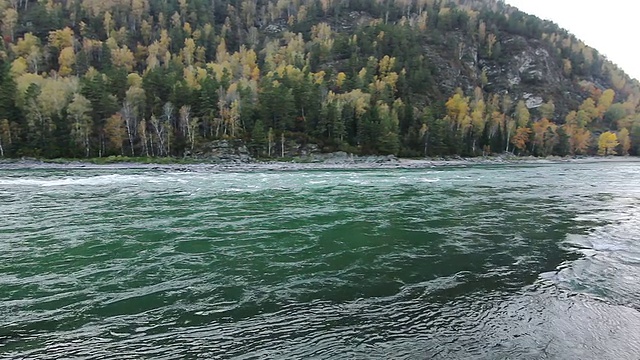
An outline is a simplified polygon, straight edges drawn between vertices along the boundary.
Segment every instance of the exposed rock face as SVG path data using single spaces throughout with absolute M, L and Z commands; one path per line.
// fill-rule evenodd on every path
M 191 153 L 186 153 L 184 157 L 190 157 L 213 162 L 226 163 L 249 163 L 257 161 L 251 154 L 245 142 L 239 139 L 234 140 L 221 140 L 209 142 L 200 146 L 198 150 Z M 286 141 L 284 149 L 284 158 L 312 158 L 315 156 L 321 156 L 321 150 L 317 144 L 310 143 L 304 144 L 300 144 L 293 141 Z M 277 143 L 272 147 L 272 158 L 278 158 L 282 157 L 282 149 L 281 144 Z
M 575 98 L 565 98 L 563 95 L 566 89 L 571 89 L 576 87 L 562 75 L 562 64 L 557 62 L 550 54 L 546 44 L 538 40 L 529 39 L 519 36 L 508 36 L 501 43 L 502 54 L 499 61 L 493 60 L 483 60 L 483 65 L 488 68 L 489 90 L 495 93 L 509 94 L 514 101 L 524 100 L 530 110 L 538 107 L 553 98 L 559 111 L 576 107 L 582 100 L 578 95 L 579 91 L 574 92 Z
M 245 144 L 242 140 L 220 140 L 216 141 L 213 141 L 201 146 L 200 150 L 192 154 L 184 154 L 187 156 L 192 156 L 198 159 L 202 159 L 217 162 L 233 162 L 246 163 L 254 161 Z
M 280 33 L 285 31 L 288 29 L 288 25 L 286 21 L 283 19 L 279 19 L 273 23 L 264 26 L 263 31 L 266 33 L 271 34 L 271 35 Z
M 539 96 L 535 96 L 532 94 L 528 93 L 524 93 L 523 96 L 524 97 L 526 106 L 530 109 L 540 107 L 544 102 L 543 98 Z
M 306 162 L 330 164 L 392 164 L 400 162 L 395 155 L 365 156 L 360 156 L 341 151 L 329 153 L 322 153 L 317 144 L 299 144 L 292 142 L 285 144 L 284 156 L 290 158 L 296 158 Z M 257 161 L 250 154 L 246 145 L 242 140 L 221 140 L 217 141 L 213 141 L 201 146 L 199 150 L 193 153 L 187 153 L 184 157 L 191 157 L 209 162 L 226 164 L 231 163 L 251 163 Z M 273 150 L 273 158 L 279 158 L 282 150 L 278 143 Z
M 308 157 L 317 154 L 321 153 L 321 150 L 317 144 L 310 143 L 308 144 L 300 144 L 293 142 L 291 142 L 285 146 L 285 157 Z
M 505 32 L 500 32 L 492 54 L 487 53 L 487 44 L 471 38 L 461 30 L 443 32 L 431 32 L 422 45 L 424 58 L 431 66 L 431 79 L 423 85 L 425 98 L 417 99 L 416 104 L 429 105 L 436 101 L 446 101 L 460 87 L 466 95 L 473 94 L 474 88 L 480 85 L 486 93 L 509 96 L 514 103 L 523 100 L 536 119 L 536 109 L 549 100 L 554 101 L 557 120 L 561 122 L 564 115 L 577 108 L 591 94 L 586 89 L 595 87 L 604 90 L 613 86 L 606 78 L 584 76 L 580 83 L 564 73 L 563 59 L 556 54 L 557 49 L 545 41 Z M 371 24 L 375 20 L 371 15 L 361 11 L 351 11 L 346 18 L 328 18 L 334 30 L 347 34 L 364 25 Z M 333 71 L 345 66 L 347 59 L 337 59 L 325 63 L 323 68 Z M 270 29 L 285 30 L 287 23 L 278 22 L 270 25 Z M 285 156 L 306 156 L 294 149 L 285 151 Z
M 321 154 L 314 154 L 307 158 L 312 162 L 332 164 L 343 164 L 354 163 L 363 164 L 361 163 L 370 164 L 376 164 L 397 163 L 399 162 L 398 158 L 393 155 L 381 156 L 359 156 L 341 151 Z
M 459 86 L 465 93 L 470 94 L 476 86 L 482 86 L 481 78 L 484 71 L 487 78 L 483 88 L 488 93 L 507 95 L 515 102 L 524 100 L 529 109 L 535 109 L 553 98 L 557 114 L 564 114 L 577 108 L 588 95 L 579 84 L 573 82 L 563 74 L 563 63 L 550 53 L 551 49 L 546 42 L 517 35 L 502 34 L 496 46 L 500 48 L 500 54 L 494 57 L 481 54 L 482 43 L 464 43 L 466 38 L 461 34 L 448 34 L 447 43 L 453 44 L 446 48 L 432 44 L 424 44 L 424 55 L 434 66 L 435 92 L 445 99 Z M 598 81 L 593 82 L 598 86 Z

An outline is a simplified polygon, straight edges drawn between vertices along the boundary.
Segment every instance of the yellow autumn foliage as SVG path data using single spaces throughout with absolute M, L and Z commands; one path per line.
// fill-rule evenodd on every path
M 612 155 L 616 155 L 617 153 L 615 149 L 619 144 L 616 134 L 612 132 L 608 131 L 601 134 L 598 140 L 598 154 L 604 156 Z

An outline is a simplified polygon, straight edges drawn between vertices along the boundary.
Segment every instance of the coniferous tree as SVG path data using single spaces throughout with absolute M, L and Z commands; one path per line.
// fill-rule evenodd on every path
M 510 151 L 541 156 L 597 153 L 597 135 L 609 130 L 619 138 L 618 154 L 638 154 L 640 85 L 596 51 L 557 26 L 520 12 L 497 0 L 407 1 L 329 1 L 299 0 L 231 1 L 171 0 L 160 2 L 133 0 L 127 3 L 88 1 L 60 6 L 52 2 L 21 2 L 16 6 L 0 7 L 1 31 L 5 40 L 0 46 L 0 155 L 4 156 L 98 156 L 118 154 L 153 156 L 177 156 L 219 139 L 242 139 L 256 154 L 281 155 L 298 143 L 316 142 L 325 150 L 347 149 L 354 152 L 406 155 L 477 155 Z M 509 86 L 492 69 L 512 69 L 513 59 L 532 45 L 547 52 L 546 65 L 559 79 L 557 84 L 525 74 Z M 542 106 L 526 92 L 544 97 Z M 556 86 L 563 86 L 561 97 Z

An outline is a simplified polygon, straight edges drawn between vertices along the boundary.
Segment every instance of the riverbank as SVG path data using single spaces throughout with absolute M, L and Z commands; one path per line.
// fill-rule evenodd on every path
M 502 155 L 498 156 L 467 158 L 456 157 L 452 158 L 427 158 L 417 159 L 397 158 L 393 156 L 342 157 L 328 157 L 320 161 L 310 161 L 298 158 L 294 159 L 245 162 L 210 162 L 204 161 L 167 158 L 134 159 L 132 162 L 125 158 L 120 161 L 106 162 L 59 159 L 49 160 L 27 159 L 6 159 L 0 160 L 0 169 L 54 169 L 58 168 L 71 169 L 142 169 L 188 171 L 284 171 L 307 170 L 342 170 L 391 169 L 418 169 L 442 167 L 461 167 L 477 165 L 499 165 L 573 163 L 624 162 L 640 162 L 640 157 L 554 157 L 542 158 Z

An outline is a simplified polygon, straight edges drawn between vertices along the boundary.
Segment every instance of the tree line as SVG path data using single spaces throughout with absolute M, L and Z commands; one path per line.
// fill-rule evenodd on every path
M 186 0 L 154 2 L 146 0 L 0 1 L 3 41 L 0 45 L 0 156 L 89 157 L 116 155 L 139 156 L 181 156 L 214 139 L 243 139 L 257 157 L 277 156 L 276 147 L 317 142 L 325 151 L 342 150 L 357 153 L 395 154 L 404 156 L 475 155 L 508 151 L 539 156 L 579 154 L 637 154 L 640 143 L 640 119 L 637 114 L 640 92 L 636 83 L 595 51 L 552 24 L 524 14 L 498 1 L 385 0 L 340 2 L 331 0 L 223 1 Z M 586 101 L 566 115 L 556 110 L 552 98 L 539 107 L 508 95 L 488 93 L 486 74 L 479 75 L 476 87 L 449 93 L 438 84 L 441 79 L 421 45 L 429 42 L 448 47 L 452 55 L 458 50 L 444 36 L 451 31 L 463 34 L 469 42 L 478 44 L 480 58 L 502 59 L 500 37 L 509 32 L 545 41 L 563 65 L 564 76 L 577 82 L 584 76 L 605 77 L 612 89 L 603 90 L 585 85 Z

